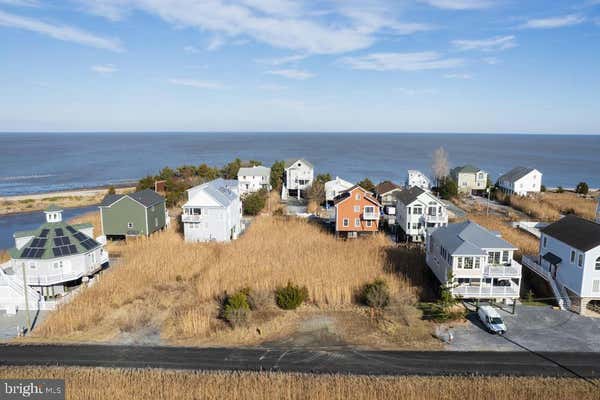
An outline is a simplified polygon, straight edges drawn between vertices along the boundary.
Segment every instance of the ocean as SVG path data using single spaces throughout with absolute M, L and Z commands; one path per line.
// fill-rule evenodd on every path
M 130 182 L 148 174 L 154 174 L 164 166 L 176 167 L 185 164 L 221 166 L 236 158 L 262 160 L 266 166 L 279 159 L 303 157 L 313 163 L 317 173 L 330 173 L 350 181 L 357 181 L 367 177 L 376 182 L 387 179 L 400 183 L 406 179 L 407 169 L 418 169 L 429 174 L 433 150 L 443 146 L 448 153 L 451 166 L 473 164 L 488 171 L 494 180 L 502 173 L 518 165 L 535 167 L 543 173 L 544 185 L 551 187 L 575 187 L 578 182 L 585 181 L 593 188 L 600 187 L 600 136 L 556 135 L 380 133 L 166 133 L 0 133 L 0 196 L 47 192 Z

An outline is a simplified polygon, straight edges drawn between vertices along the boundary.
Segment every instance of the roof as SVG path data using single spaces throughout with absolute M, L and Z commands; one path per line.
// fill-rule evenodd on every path
M 20 249 L 13 248 L 8 251 L 13 259 L 50 259 L 79 254 L 84 254 L 101 246 L 102 245 L 79 230 L 94 227 L 90 224 L 70 224 L 63 222 L 56 222 L 54 223 L 45 223 L 35 230 L 26 232 L 18 232 L 13 235 L 16 238 L 28 236 L 32 238 Z
M 270 177 L 270 175 L 271 169 L 267 167 L 261 166 L 255 166 L 251 167 L 241 167 L 238 172 L 237 176 L 261 176 Z
M 54 212 L 63 211 L 63 208 L 56 205 L 50 205 L 43 211 L 48 212 Z
M 534 169 L 529 167 L 527 167 L 517 166 L 506 173 L 500 176 L 498 179 L 499 182 L 505 181 L 514 182 L 520 179 L 530 173 L 534 171 Z
M 490 231 L 471 221 L 460 222 L 435 229 L 431 235 L 435 240 L 440 242 L 445 249 L 452 255 L 487 255 L 485 249 L 511 249 L 516 250 L 516 247 Z
M 547 261 L 551 264 L 556 265 L 560 264 L 562 261 L 562 259 L 553 253 L 551 252 L 546 252 L 542 257 L 543 259 Z
M 335 179 L 325 182 L 324 186 L 326 190 L 330 190 L 331 187 L 343 187 L 347 189 L 348 189 L 354 186 L 354 184 L 339 177 L 336 177 Z
M 426 191 L 421 188 L 417 186 L 415 186 L 408 189 L 406 189 L 394 194 L 394 198 L 399 201 L 406 205 L 410 204 L 416 200 L 421 194 L 426 193 Z
M 239 197 L 237 192 L 233 191 L 232 188 L 237 188 L 238 184 L 238 180 L 228 180 L 221 178 L 217 178 L 217 179 L 210 181 L 187 190 L 188 192 L 188 200 L 185 205 L 195 205 L 193 199 L 196 193 L 201 191 L 207 194 L 220 204 L 225 207 L 229 206 L 233 202 Z
M 301 161 L 307 165 L 311 168 L 314 168 L 314 166 L 304 158 L 298 158 L 294 159 L 289 159 L 285 160 L 285 169 L 286 169 L 292 166 L 292 165 L 298 161 Z
M 600 246 L 600 224 L 572 215 L 567 215 L 558 221 L 551 224 L 546 227 L 541 229 L 541 232 L 583 252 L 585 252 Z
M 476 173 L 480 171 L 481 171 L 481 169 L 469 164 L 466 165 L 457 167 L 451 170 L 453 174 L 464 173 Z
M 402 188 L 398 185 L 388 180 L 380 182 L 378 185 L 375 186 L 375 193 L 376 193 L 380 195 L 391 191 L 395 189 L 399 189 Z
M 350 195 L 351 192 L 358 188 L 359 189 L 365 193 L 364 197 L 372 202 L 377 206 L 381 206 L 381 205 L 373 196 L 371 192 L 370 192 L 358 185 L 355 185 L 350 188 L 340 193 L 339 195 L 335 197 L 334 201 L 334 205 L 336 205 L 347 199 Z
M 100 207 L 109 207 L 117 201 L 124 197 L 128 197 L 143 205 L 146 208 L 163 202 L 166 200 L 164 198 L 154 191 L 150 189 L 145 189 L 140 191 L 129 194 L 118 194 L 108 195 L 104 198 L 100 204 Z

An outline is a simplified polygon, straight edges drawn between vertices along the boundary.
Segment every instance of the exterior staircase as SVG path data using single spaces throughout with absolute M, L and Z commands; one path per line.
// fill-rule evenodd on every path
M 548 282 L 551 289 L 560 309 L 563 310 L 569 310 L 571 307 L 571 301 L 569 297 L 565 291 L 563 287 L 560 287 L 550 274 L 550 272 L 543 268 L 537 261 L 530 257 L 524 256 L 522 259 L 522 265 L 526 266 L 530 270 L 538 275 Z
M 25 290 L 23 281 L 16 275 L 9 275 L 5 273 L 3 268 L 7 265 L 0 265 L 0 310 L 5 310 L 9 314 L 15 314 L 18 310 L 22 310 L 26 309 L 25 293 L 27 293 L 29 310 L 45 310 L 53 308 L 51 304 L 47 304 L 43 297 L 36 291 L 27 285 Z

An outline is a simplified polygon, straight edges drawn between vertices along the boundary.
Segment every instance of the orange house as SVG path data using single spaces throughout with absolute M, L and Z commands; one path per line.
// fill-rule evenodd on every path
M 379 228 L 380 212 L 381 205 L 371 193 L 356 184 L 355 186 L 343 192 L 334 199 L 335 215 L 335 225 L 336 235 L 349 238 L 353 238 L 364 232 L 377 232 Z

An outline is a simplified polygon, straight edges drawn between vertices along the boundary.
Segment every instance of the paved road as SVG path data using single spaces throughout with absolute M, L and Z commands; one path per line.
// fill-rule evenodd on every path
M 536 354 L 528 352 L 436 352 L 360 351 L 345 349 L 330 351 L 309 350 L 196 348 L 83 345 L 0 345 L 0 365 L 84 366 L 126 368 L 159 368 L 201 370 L 231 370 L 366 374 L 407 375 L 471 375 L 570 376 L 575 375 L 590 378 L 600 378 L 600 353 L 548 353 Z

